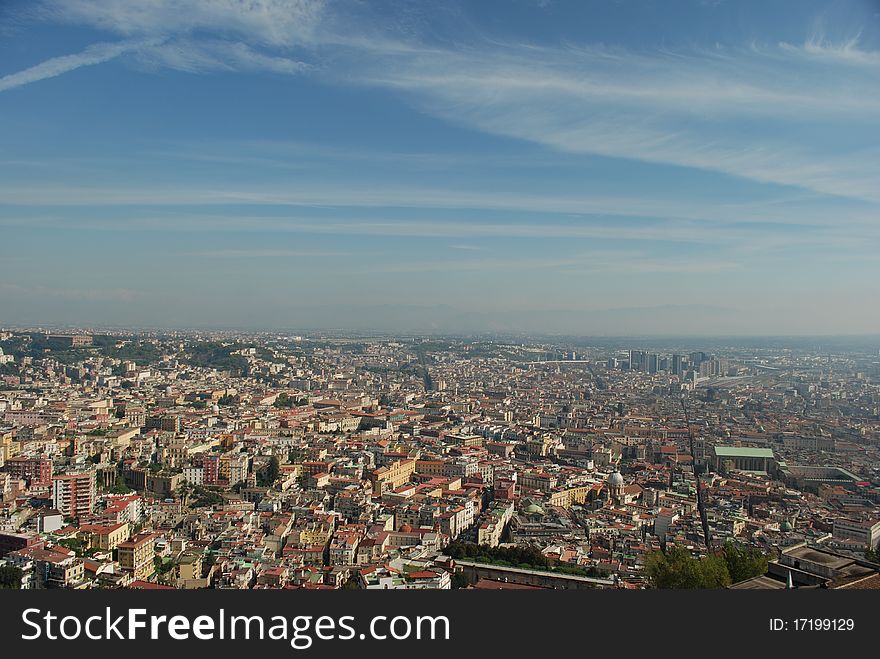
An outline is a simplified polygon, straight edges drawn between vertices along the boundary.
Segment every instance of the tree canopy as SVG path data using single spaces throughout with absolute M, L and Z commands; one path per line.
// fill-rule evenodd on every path
M 728 540 L 725 544 L 723 552 L 732 584 L 766 573 L 768 566 L 768 557 L 756 547 L 748 546 Z
M 295 401 L 286 393 L 281 393 L 276 399 L 272 406 L 279 408 L 291 408 L 295 405 Z
M 0 566 L 0 589 L 20 589 L 23 572 L 20 568 L 12 565 Z
M 651 587 L 662 589 L 715 589 L 727 587 L 731 582 L 726 563 L 722 557 L 715 555 L 699 559 L 693 556 L 686 548 L 673 546 L 665 553 L 658 551 L 648 556 L 645 566 L 645 574 Z
M 728 540 L 720 553 L 696 559 L 687 549 L 675 545 L 666 552 L 657 551 L 648 556 L 645 566 L 645 576 L 652 587 L 662 589 L 711 589 L 724 588 L 730 585 L 766 573 L 769 558 L 757 548 Z
M 266 466 L 257 473 L 257 482 L 262 486 L 270 486 L 280 477 L 280 462 L 277 456 L 273 455 Z

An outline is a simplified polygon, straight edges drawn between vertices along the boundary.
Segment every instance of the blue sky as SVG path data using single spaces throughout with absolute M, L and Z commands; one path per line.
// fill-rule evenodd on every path
M 0 323 L 101 325 L 539 331 L 590 334 L 799 334 L 880 333 L 880 4 L 873 2 L 628 1 L 368 2 L 322 0 L 202 1 L 48 0 L 0 4 Z

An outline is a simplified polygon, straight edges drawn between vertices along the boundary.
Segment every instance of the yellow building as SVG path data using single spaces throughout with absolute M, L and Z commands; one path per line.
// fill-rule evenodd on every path
M 200 551 L 184 551 L 178 559 L 177 570 L 177 577 L 179 582 L 185 583 L 202 579 L 203 561 L 203 553 Z
M 190 452 L 190 448 L 183 442 L 175 442 L 166 446 L 161 449 L 161 462 L 165 467 L 177 468 L 189 464 Z
M 133 579 L 140 580 L 148 578 L 154 571 L 153 559 L 155 554 L 153 544 L 153 533 L 141 533 L 118 546 L 118 558 L 121 569 L 131 573 Z
M 551 493 L 547 501 L 551 505 L 568 509 L 573 505 L 583 505 L 587 498 L 592 487 L 591 485 L 583 485 L 559 490 Z
M 304 526 L 294 528 L 299 538 L 297 543 L 299 547 L 322 546 L 327 544 L 334 531 L 334 525 L 320 522 L 313 522 Z
M 13 442 L 13 430 L 2 430 L 0 433 L 0 466 L 4 466 L 5 462 L 13 457 L 13 450 L 12 446 Z
M 227 452 L 220 457 L 219 472 L 221 479 L 227 480 L 230 486 L 234 485 L 243 481 L 247 478 L 250 457 L 246 454 L 233 452 Z
M 512 516 L 514 511 L 514 507 L 512 502 L 496 502 L 487 512 L 487 519 L 481 523 L 478 529 L 478 544 L 496 547 L 499 545 L 506 525 Z
M 540 470 L 527 470 L 519 474 L 519 484 L 522 489 L 527 489 L 549 491 L 556 487 L 558 479 L 555 475 L 544 472 Z
M 403 459 L 394 462 L 386 466 L 381 467 L 371 472 L 370 477 L 374 494 L 381 494 L 389 490 L 393 490 L 408 482 L 416 469 L 417 460 L 411 459 Z
M 464 447 L 481 447 L 483 444 L 483 438 L 479 435 L 469 435 L 447 434 L 444 438 L 445 441 L 450 442 L 456 445 Z
M 81 539 L 86 542 L 89 548 L 107 551 L 115 549 L 128 540 L 130 536 L 130 528 L 128 522 L 122 522 L 117 524 L 107 525 L 81 525 L 79 534 Z
M 438 477 L 444 476 L 446 471 L 446 464 L 443 460 L 422 459 L 417 460 L 416 469 L 417 473 L 424 475 Z

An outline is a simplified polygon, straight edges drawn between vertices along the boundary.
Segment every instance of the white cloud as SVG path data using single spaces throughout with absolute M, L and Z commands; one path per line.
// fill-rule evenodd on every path
M 479 51 L 464 50 L 399 61 L 386 61 L 363 76 L 366 83 L 382 85 L 407 93 L 422 111 L 489 133 L 531 141 L 559 151 L 624 158 L 719 172 L 760 182 L 799 187 L 826 194 L 880 201 L 880 149 L 870 143 L 859 151 L 834 146 L 834 135 L 847 136 L 860 125 L 867 134 L 880 129 L 880 89 L 875 78 L 851 67 L 853 47 L 841 49 L 850 55 L 838 59 L 833 68 L 812 66 L 786 48 L 772 50 L 750 49 L 647 54 L 599 48 L 541 48 L 515 46 Z
M 466 251 L 484 251 L 488 248 L 473 244 L 453 244 L 449 246 L 452 249 Z
M 168 68 L 193 73 L 217 71 L 266 71 L 285 74 L 299 74 L 311 68 L 307 63 L 286 57 L 273 56 L 256 51 L 246 44 L 239 42 L 179 39 L 142 49 L 137 54 L 138 60 L 148 66 L 158 68 Z
M 157 45 L 156 41 L 125 41 L 125 42 L 93 44 L 79 53 L 52 58 L 22 71 L 4 76 L 0 80 L 0 91 L 4 91 L 34 82 L 61 75 L 85 66 L 91 66 L 109 61 L 127 53 L 152 45 Z
M 801 45 L 796 45 L 785 42 L 780 42 L 780 48 L 789 53 L 807 58 L 817 63 L 854 65 L 859 67 L 880 68 L 880 52 L 866 50 L 860 47 L 860 34 L 840 42 L 833 42 L 825 38 L 821 31 L 814 34 Z
M 856 229 L 875 229 L 880 211 L 875 203 L 854 203 L 843 212 L 839 205 L 828 207 L 811 198 L 726 203 L 695 199 L 640 196 L 545 194 L 499 190 L 465 190 L 441 187 L 375 185 L 368 188 L 348 181 L 345 185 L 310 182 L 299 185 L 234 186 L 209 188 L 193 185 L 173 187 L 156 183 L 147 188 L 41 184 L 0 186 L 0 196 L 5 204 L 39 207 L 136 205 L 147 207 L 216 205 L 275 206 L 376 209 L 381 208 L 506 211 L 537 214 L 532 231 L 544 231 L 540 217 L 549 214 L 655 218 L 690 221 L 695 226 L 710 224 L 772 223 Z M 227 218 L 234 226 L 245 228 L 255 220 L 277 221 L 278 217 L 259 217 L 252 214 L 241 219 Z M 422 218 L 412 218 L 414 231 L 423 225 Z M 119 224 L 121 229 L 137 221 L 132 218 Z M 223 216 L 209 216 L 221 224 Z M 376 221 L 365 216 L 356 220 Z
M 423 112 L 488 133 L 529 141 L 557 151 L 627 159 L 715 172 L 760 182 L 800 188 L 825 194 L 880 202 L 880 149 L 873 142 L 860 149 L 851 148 L 853 130 L 876 135 L 880 113 L 880 87 L 872 74 L 880 53 L 861 48 L 858 37 L 829 43 L 820 32 L 798 46 L 784 43 L 773 46 L 647 51 L 588 45 L 540 46 L 484 40 L 445 49 L 395 37 L 392 28 L 353 18 L 320 0 L 104 0 L 46 1 L 42 15 L 53 20 L 93 27 L 131 38 L 161 38 L 162 43 L 136 49 L 141 63 L 187 71 L 268 71 L 297 74 L 309 67 L 291 53 L 306 47 L 321 63 L 315 70 L 327 81 L 385 87 L 407 95 Z M 99 44 L 83 53 L 54 59 L 1 80 L 0 90 L 117 57 L 131 46 Z
M 81 52 L 52 58 L 22 71 L 0 78 L 0 92 L 62 74 L 82 67 L 103 63 L 127 54 L 137 53 L 140 61 L 156 67 L 166 67 L 194 73 L 212 71 L 269 71 L 288 74 L 300 73 L 309 66 L 282 53 L 270 54 L 253 49 L 252 44 L 283 50 L 315 42 L 313 32 L 320 21 L 324 0 L 140 0 L 81 0 L 74 2 L 47 0 L 33 12 L 45 19 L 93 27 L 130 38 L 123 42 L 93 44 Z M 212 38 L 205 38 L 205 32 L 213 34 Z
M 351 256 L 349 252 L 340 252 L 288 249 L 222 249 L 218 250 L 210 250 L 182 252 L 177 256 L 186 257 L 211 258 L 242 258 L 246 259 L 255 258 L 322 258 Z
M 733 270 L 739 267 L 737 263 L 725 260 L 687 257 L 678 255 L 667 258 L 656 258 L 637 252 L 617 253 L 605 250 L 600 252 L 591 252 L 553 258 L 526 258 L 519 256 L 506 257 L 502 254 L 476 260 L 443 260 L 391 261 L 353 270 L 351 274 L 393 273 L 470 272 L 520 272 L 538 270 L 549 270 L 568 277 L 573 276 L 599 274 L 630 275 L 657 274 L 706 274 Z
M 523 217 L 521 221 L 488 222 L 455 214 L 444 220 L 416 216 L 387 220 L 343 214 L 337 217 L 247 215 L 238 212 L 234 216 L 196 213 L 176 213 L 165 215 L 131 216 L 127 211 L 123 217 L 111 214 L 104 219 L 76 219 L 38 215 L 26 217 L 7 216 L 0 221 L 0 227 L 25 227 L 44 230 L 75 228 L 80 231 L 113 232 L 149 231 L 202 233 L 291 234 L 378 238 L 389 237 L 415 240 L 436 238 L 450 240 L 452 249 L 464 251 L 498 252 L 509 247 L 512 240 L 554 241 L 559 245 L 602 245 L 612 241 L 652 244 L 665 253 L 669 244 L 691 245 L 690 250 L 736 253 L 752 260 L 774 254 L 784 255 L 788 251 L 810 249 L 823 254 L 846 254 L 850 259 L 861 253 L 873 253 L 874 246 L 880 245 L 880 232 L 875 224 L 862 227 L 802 226 L 793 231 L 790 225 L 763 226 L 759 232 L 752 225 L 722 224 L 685 220 L 663 220 L 633 223 L 619 218 L 570 218 L 565 222 L 547 216 Z M 189 252 L 185 255 L 223 258 L 275 256 L 299 256 L 300 250 L 264 248 L 260 249 L 208 250 Z
M 435 90 L 439 96 L 452 95 L 458 90 L 485 89 L 474 101 L 480 104 L 502 104 L 510 95 L 531 95 L 542 101 L 562 97 L 603 108 L 625 106 L 636 110 L 641 103 L 652 111 L 683 113 L 692 116 L 787 116 L 805 113 L 851 113 L 869 116 L 880 108 L 880 92 L 865 78 L 861 83 L 863 96 L 828 96 L 829 87 L 838 87 L 841 82 L 825 76 L 825 71 L 805 69 L 799 59 L 785 56 L 792 48 L 767 49 L 658 51 L 647 53 L 598 46 L 538 47 L 515 44 L 482 49 L 432 50 L 416 60 L 397 63 L 388 62 L 367 79 L 374 83 L 421 91 Z M 817 74 L 822 75 L 823 88 L 816 88 Z M 800 76 L 787 76 L 798 67 Z
M 43 4 L 44 15 L 55 20 L 80 25 L 85 25 L 119 34 L 135 36 L 156 36 L 189 35 L 202 32 L 211 32 L 245 39 L 249 42 L 272 46 L 290 46 L 309 42 L 322 17 L 325 0 L 136 0 L 79 0 L 72 2 L 65 0 L 46 0 Z

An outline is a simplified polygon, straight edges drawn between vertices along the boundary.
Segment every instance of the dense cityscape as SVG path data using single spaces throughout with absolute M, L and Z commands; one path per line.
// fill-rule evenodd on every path
M 541 656 L 548 652 L 715 651 L 734 640 L 743 651 L 802 657 L 874 646 L 874 590 L 880 590 L 880 304 L 880 29 L 878 0 L 482 0 L 2 0 L 0 21 L 0 647 L 9 655 L 107 649 L 131 659 L 199 653 L 401 652 L 422 659 L 477 654 Z
M 608 339 L 489 336 L 465 337 L 59 329 L 32 327 L 0 331 L 0 575 L 7 588 L 293 589 L 880 588 L 880 343 L 870 339 Z

